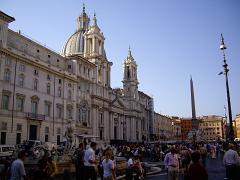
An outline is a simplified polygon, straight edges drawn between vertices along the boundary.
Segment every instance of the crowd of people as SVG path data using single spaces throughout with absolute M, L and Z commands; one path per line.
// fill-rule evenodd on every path
M 193 144 L 179 143 L 174 144 L 158 143 L 128 143 L 117 145 L 107 145 L 103 147 L 99 147 L 96 142 L 92 142 L 88 145 L 82 143 L 76 148 L 72 158 L 76 168 L 75 172 L 76 180 L 96 180 L 98 176 L 103 180 L 115 180 L 118 174 L 115 157 L 119 156 L 126 158 L 125 179 L 128 180 L 136 179 L 141 180 L 146 176 L 147 168 L 143 162 L 160 162 L 161 167 L 167 171 L 168 175 L 168 180 L 208 180 L 208 173 L 206 167 L 206 159 L 209 158 L 213 159 L 217 158 L 220 151 L 224 153 L 223 160 L 223 164 L 226 168 L 226 177 L 230 180 L 240 180 L 239 176 L 240 158 L 235 144 L 204 143 Z M 25 172 L 24 161 L 26 158 L 26 151 L 23 150 L 18 153 L 18 158 L 10 163 L 7 170 L 7 177 L 1 177 L 1 179 L 19 180 L 22 179 L 31 179 L 36 180 L 53 179 L 57 171 L 57 166 L 56 164 L 58 153 L 54 146 L 51 151 L 46 151 L 42 157 L 37 161 L 37 170 Z M 66 172 L 63 177 L 69 180 L 70 175 Z

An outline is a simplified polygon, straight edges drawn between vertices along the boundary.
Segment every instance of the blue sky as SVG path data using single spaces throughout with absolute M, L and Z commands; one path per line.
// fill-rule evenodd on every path
M 76 29 L 76 18 L 81 14 L 83 1 L 86 6 L 86 11 L 92 19 L 95 10 L 97 16 L 98 24 L 105 36 L 105 49 L 109 60 L 113 62 L 112 71 L 112 87 L 122 87 L 123 62 L 127 54 L 129 44 L 131 47 L 132 53 L 138 65 L 139 90 L 146 92 L 154 98 L 155 106 L 155 111 L 159 112 L 166 115 L 176 115 L 186 117 L 191 117 L 190 87 L 189 82 L 191 76 L 193 77 L 195 92 L 196 111 L 198 115 L 207 115 L 211 114 L 224 115 L 224 105 L 227 105 L 226 97 L 225 82 L 224 76 L 217 75 L 222 69 L 222 53 L 219 49 L 220 38 L 220 34 L 223 33 L 227 47 L 226 55 L 230 70 L 229 77 L 233 116 L 240 113 L 240 5 L 240 1 L 236 0 L 203 0 L 199 1 L 195 0 L 123 0 L 119 1 L 101 0 L 70 0 L 66 1 L 52 0 L 51 1 L 45 0 L 38 1 L 26 0 L 13 0 L 9 1 L 5 0 L 1 0 L 0 9 L 11 16 L 15 17 L 16 21 L 11 24 L 10 28 L 16 31 L 20 29 L 22 33 L 43 44 L 59 52 L 67 39 Z

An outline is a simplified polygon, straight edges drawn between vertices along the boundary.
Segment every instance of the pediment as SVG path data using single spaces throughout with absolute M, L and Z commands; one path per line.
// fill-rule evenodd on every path
M 112 106 L 121 107 L 119 108 L 124 108 L 124 104 L 121 99 L 120 100 L 117 96 L 111 103 Z

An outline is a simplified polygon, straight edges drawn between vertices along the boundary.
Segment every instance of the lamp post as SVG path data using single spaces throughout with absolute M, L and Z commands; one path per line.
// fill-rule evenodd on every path
M 228 65 L 226 61 L 225 54 L 224 50 L 227 49 L 226 45 L 225 45 L 223 36 L 221 33 L 221 40 L 220 49 L 222 50 L 223 54 L 223 64 L 224 72 L 220 72 L 219 75 L 224 74 L 225 76 L 226 83 L 227 99 L 228 105 L 229 121 L 229 128 L 228 139 L 231 141 L 235 140 L 234 139 L 234 133 L 232 121 L 232 117 L 231 104 L 229 88 L 228 79 L 228 71 L 229 73 Z
M 174 140 L 174 123 L 173 120 L 171 126 L 172 124 L 172 140 Z

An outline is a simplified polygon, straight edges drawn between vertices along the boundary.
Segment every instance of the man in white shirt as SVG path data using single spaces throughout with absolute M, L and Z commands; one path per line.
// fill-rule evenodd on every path
M 132 153 L 130 153 L 129 158 L 127 162 L 126 175 L 126 180 L 132 180 L 133 176 L 133 164 Z
M 12 169 L 10 169 L 11 175 L 10 180 L 21 180 L 22 178 L 24 179 L 26 178 L 26 174 L 23 162 L 25 160 L 26 156 L 25 151 L 20 151 L 18 155 L 18 159 L 17 159 L 14 161 L 13 162 L 10 168 Z
M 235 149 L 235 146 L 233 144 L 229 144 L 229 150 L 225 152 L 223 159 L 223 164 L 225 165 L 226 169 L 226 175 L 229 180 L 236 180 L 238 179 L 238 175 L 237 172 L 238 174 L 237 166 L 239 166 L 240 164 L 240 158 L 238 154 L 234 149 Z
M 95 142 L 91 142 L 91 144 L 89 148 L 85 151 L 84 157 L 84 161 L 85 171 L 86 169 L 85 174 L 86 172 L 85 177 L 85 179 L 88 180 L 90 178 L 92 180 L 96 180 L 97 178 L 96 170 L 95 170 L 97 162 L 95 158 L 95 154 L 96 146 L 97 144 Z
M 174 147 L 172 147 L 169 153 L 167 153 L 164 159 L 164 164 L 165 166 L 168 170 L 168 180 L 178 180 L 179 164 L 178 157 L 176 153 L 176 151 Z

